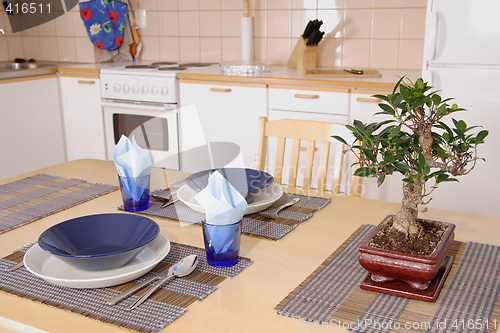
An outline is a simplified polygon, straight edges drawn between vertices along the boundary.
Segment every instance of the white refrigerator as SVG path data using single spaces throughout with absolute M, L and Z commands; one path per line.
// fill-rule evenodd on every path
M 487 161 L 478 161 L 474 170 L 469 174 L 458 178 L 459 182 L 442 183 L 432 195 L 434 198 L 428 206 L 452 210 L 500 217 L 500 65 L 500 20 L 498 16 L 500 9 L 500 0 L 429 0 L 427 10 L 426 35 L 425 39 L 423 69 L 422 75 L 425 80 L 440 91 L 442 97 L 454 97 L 454 102 L 468 111 L 453 114 L 455 119 L 462 119 L 469 125 L 481 125 L 490 132 L 483 145 L 479 145 L 478 155 Z M 451 124 L 451 118 L 445 121 Z

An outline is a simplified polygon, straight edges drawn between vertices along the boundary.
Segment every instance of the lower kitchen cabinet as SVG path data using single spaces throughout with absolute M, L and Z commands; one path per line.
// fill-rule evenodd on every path
M 2 179 L 60 163 L 65 161 L 57 76 L 49 75 L 4 80 L 0 80 L 0 95 L 2 99 L 0 106 L 0 179 Z
M 61 73 L 59 76 L 61 91 L 61 98 L 63 114 L 63 124 L 66 147 L 66 152 L 68 161 L 85 158 L 106 159 L 103 118 L 101 104 L 99 75 L 69 74 Z
M 181 169 L 186 172 L 194 172 L 211 167 L 222 167 L 228 164 L 238 166 L 252 167 L 254 163 L 258 133 L 258 119 L 262 116 L 267 116 L 267 84 L 217 82 L 213 81 L 180 80 L 180 103 Z M 206 143 L 210 143 L 212 149 L 207 153 L 201 149 Z

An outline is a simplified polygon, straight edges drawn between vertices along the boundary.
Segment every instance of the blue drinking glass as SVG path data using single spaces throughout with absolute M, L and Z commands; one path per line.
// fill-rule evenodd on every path
M 135 212 L 144 210 L 149 207 L 150 179 L 150 175 L 139 177 L 125 177 L 119 176 L 120 187 L 122 196 L 124 209 L 127 211 Z
M 219 225 L 209 224 L 204 221 L 203 220 L 202 225 L 207 262 L 214 267 L 229 267 L 235 265 L 239 260 L 239 254 L 241 235 L 241 221 L 232 224 L 224 225 Z

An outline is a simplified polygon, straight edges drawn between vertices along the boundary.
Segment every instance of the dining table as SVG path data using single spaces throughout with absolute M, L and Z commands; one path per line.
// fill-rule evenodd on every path
M 275 308 L 282 300 L 314 271 L 354 232 L 362 225 L 376 225 L 388 215 L 395 214 L 402 204 L 343 195 L 331 195 L 331 202 L 280 240 L 276 241 L 242 235 L 240 255 L 254 261 L 243 272 L 221 283 L 218 290 L 202 301 L 191 304 L 187 312 L 162 329 L 161 332 L 297 332 L 315 328 L 306 325 L 298 319 L 278 314 Z M 69 312 L 12 295 L 0 291 L 0 331 L 69 332 L 126 332 L 124 329 Z M 35 241 L 44 230 L 66 220 L 91 214 L 124 212 L 116 208 L 123 203 L 119 189 L 0 234 L 0 257 L 8 255 L 15 249 Z M 455 239 L 464 242 L 468 241 L 500 245 L 500 217 L 429 208 L 428 212 L 419 214 L 423 218 L 449 222 L 456 225 Z M 55 175 L 68 179 L 80 179 L 93 183 L 119 185 L 117 171 L 113 162 L 93 159 L 83 159 L 70 161 L 1 180 L 1 185 L 39 174 Z M 171 241 L 202 248 L 204 244 L 202 230 L 198 225 L 181 223 L 165 218 L 152 216 L 153 220 L 160 226 L 160 232 Z M 151 190 L 167 188 L 171 184 L 189 175 L 179 171 L 153 168 L 151 175 Z M 472 201 L 476 200 L 473 193 L 457 193 L 456 195 L 469 195 Z M 334 331 L 347 332 L 345 328 L 339 327 Z M 439 195 L 439 189 L 433 195 Z

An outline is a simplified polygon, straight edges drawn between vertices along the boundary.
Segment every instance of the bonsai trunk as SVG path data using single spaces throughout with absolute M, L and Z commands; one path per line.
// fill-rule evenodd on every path
M 400 232 L 406 235 L 407 238 L 414 239 L 419 238 L 422 228 L 417 220 L 418 216 L 418 205 L 421 201 L 423 196 L 422 190 L 423 181 L 419 180 L 415 180 L 414 182 L 405 182 L 403 185 L 403 195 L 402 206 L 399 212 L 393 218 L 392 230 Z

